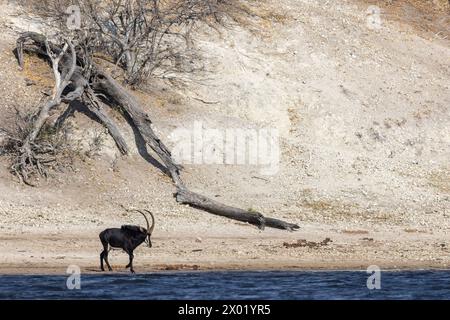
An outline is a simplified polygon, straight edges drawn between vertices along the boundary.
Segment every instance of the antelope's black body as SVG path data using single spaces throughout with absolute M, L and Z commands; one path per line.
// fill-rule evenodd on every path
M 133 251 L 141 244 L 148 239 L 148 246 L 152 248 L 151 238 L 150 238 L 154 228 L 155 222 L 153 214 L 146 210 L 152 217 L 152 226 L 150 227 L 147 217 L 143 212 L 136 210 L 143 215 L 146 220 L 147 225 L 147 229 L 139 226 L 129 225 L 124 225 L 120 228 L 112 228 L 106 229 L 99 234 L 99 237 L 103 246 L 103 250 L 100 255 L 100 267 L 102 271 L 104 271 L 103 260 L 105 261 L 109 270 L 113 271 L 108 261 L 108 257 L 109 247 L 120 248 L 124 250 L 129 256 L 129 263 L 125 268 L 130 268 L 130 272 L 134 273 L 133 264 L 133 257 L 134 259 Z

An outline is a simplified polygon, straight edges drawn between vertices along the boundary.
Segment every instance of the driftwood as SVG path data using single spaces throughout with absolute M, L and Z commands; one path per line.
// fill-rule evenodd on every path
M 85 104 L 99 119 L 108 129 L 122 153 L 127 153 L 128 149 L 117 127 L 102 109 L 102 105 L 97 96 L 101 94 L 106 97 L 107 103 L 111 106 L 118 106 L 126 112 L 150 148 L 156 153 L 163 163 L 166 169 L 166 174 L 172 178 L 177 190 L 175 194 L 177 202 L 188 205 L 221 216 L 255 225 L 262 229 L 267 226 L 291 231 L 298 229 L 298 225 L 286 222 L 278 219 L 268 218 L 257 212 L 237 208 L 223 204 L 191 191 L 185 186 L 180 176 L 180 166 L 173 161 L 169 150 L 151 128 L 152 122 L 148 115 L 141 107 L 135 98 L 121 85 L 107 73 L 90 61 L 89 79 L 83 79 L 81 71 L 74 72 L 71 67 L 73 77 L 72 81 L 74 90 L 65 96 L 75 100 L 80 97 Z M 47 47 L 47 52 L 60 52 L 65 58 L 61 70 L 66 70 L 69 62 L 77 61 L 73 56 L 76 52 L 72 50 L 72 58 L 68 57 L 64 48 L 59 50 L 53 46 L 49 45 L 42 35 L 31 33 L 25 33 L 18 42 L 17 53 L 19 64 L 23 67 L 23 50 L 27 49 L 26 40 L 32 40 L 30 50 L 37 52 L 42 51 L 43 46 Z M 78 57 L 80 61 L 86 61 L 88 57 Z M 49 57 L 53 62 L 53 55 Z

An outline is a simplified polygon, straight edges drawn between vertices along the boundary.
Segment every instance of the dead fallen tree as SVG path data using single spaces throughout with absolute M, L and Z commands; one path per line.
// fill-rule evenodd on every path
M 99 121 L 107 127 L 121 152 L 126 154 L 128 149 L 118 128 L 102 109 L 104 104 L 114 107 L 120 107 L 129 117 L 148 145 L 158 156 L 166 168 L 166 173 L 173 181 L 176 187 L 176 201 L 221 216 L 255 225 L 262 229 L 267 226 L 291 231 L 299 228 L 298 225 L 276 219 L 264 217 L 261 213 L 237 208 L 223 204 L 191 191 L 184 184 L 180 175 L 180 167 L 173 161 L 170 151 L 152 129 L 152 121 L 133 96 L 120 84 L 107 73 L 94 63 L 85 50 L 76 47 L 67 39 L 62 47 L 48 42 L 44 35 L 28 32 L 21 35 L 17 41 L 17 54 L 19 65 L 23 67 L 23 51 L 37 52 L 47 59 L 53 66 L 55 77 L 55 86 L 56 92 L 50 101 L 42 107 L 39 114 L 34 123 L 34 128 L 28 137 L 23 142 L 23 147 L 20 151 L 20 157 L 24 159 L 25 163 L 30 162 L 28 144 L 32 143 L 48 116 L 48 110 L 61 103 L 78 100 L 96 115 Z M 19 169 L 16 173 L 24 182 L 28 182 L 28 172 Z M 68 85 L 70 81 L 70 92 L 62 96 L 63 91 Z

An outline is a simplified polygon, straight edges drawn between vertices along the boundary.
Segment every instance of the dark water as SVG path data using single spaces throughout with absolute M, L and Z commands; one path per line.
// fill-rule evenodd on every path
M 261 272 L 162 272 L 146 274 L 121 274 L 81 275 L 81 290 L 69 290 L 66 285 L 67 277 L 56 275 L 8 275 L 0 276 L 0 299 L 355 299 L 450 299 L 450 271 L 398 271 L 381 273 L 381 289 L 369 290 L 366 285 L 368 276 L 367 272 L 349 271 L 328 271 L 306 272 L 265 271 Z

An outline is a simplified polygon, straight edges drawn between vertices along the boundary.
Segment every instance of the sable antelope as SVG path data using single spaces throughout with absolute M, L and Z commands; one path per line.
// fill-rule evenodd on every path
M 152 248 L 151 237 L 155 223 L 154 215 L 149 211 L 144 209 L 152 218 L 152 225 L 150 228 L 148 218 L 141 210 L 133 210 L 142 214 L 146 221 L 147 229 L 139 226 L 131 225 L 122 225 L 121 228 L 110 228 L 106 229 L 99 234 L 99 237 L 103 246 L 103 250 L 100 255 L 100 267 L 103 272 L 104 270 L 103 261 L 104 259 L 110 272 L 112 269 L 108 261 L 108 246 L 112 248 L 122 248 L 129 256 L 129 264 L 125 266 L 134 274 L 133 263 L 134 254 L 133 256 L 133 250 L 145 241 L 148 243 L 148 247 Z

